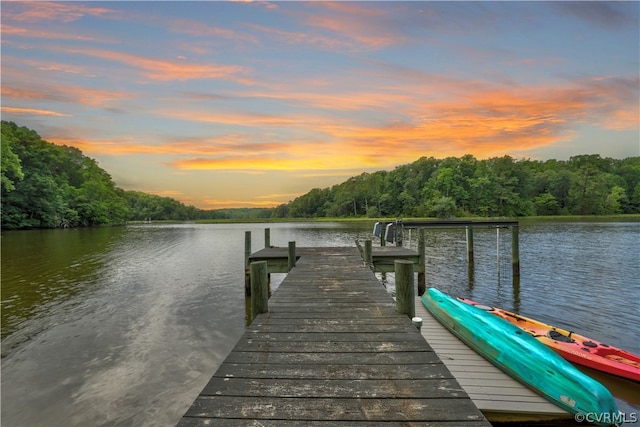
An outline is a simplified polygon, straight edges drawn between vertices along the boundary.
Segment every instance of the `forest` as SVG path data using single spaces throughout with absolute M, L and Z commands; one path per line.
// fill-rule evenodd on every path
M 182 203 L 171 198 L 120 189 L 114 183 L 110 175 L 99 166 L 96 161 L 86 156 L 77 147 L 59 146 L 43 140 L 35 131 L 19 126 L 12 122 L 1 121 L 1 187 L 2 229 L 53 228 L 79 227 L 122 223 L 135 220 L 186 220 L 214 214 Z
M 595 154 L 573 156 L 567 161 L 552 160 L 542 161 L 524 159 L 518 160 L 505 156 L 479 160 L 469 154 L 459 158 L 451 157 L 440 159 L 423 157 L 410 164 L 398 166 L 394 170 L 360 174 L 330 188 L 314 189 L 290 202 L 276 207 L 272 216 L 277 218 L 296 217 L 388 217 L 430 217 L 444 219 L 454 217 L 515 217 L 526 216 L 638 214 L 640 210 L 640 157 L 630 157 L 620 161 Z
M 118 188 L 105 170 L 75 147 L 55 145 L 42 139 L 35 131 L 4 120 L 1 125 L 1 229 L 54 228 L 80 227 L 148 220 L 202 220 L 213 219 L 242 220 L 337 217 L 431 217 L 435 218 L 552 215 L 640 214 L 640 156 L 617 160 L 595 154 L 574 156 L 567 161 L 551 160 L 544 161 L 516 160 L 508 156 L 479 160 L 471 155 L 441 159 L 423 157 L 410 164 L 399 166 L 392 170 L 361 174 L 329 188 L 315 189 L 277 208 L 202 210 L 171 198 Z

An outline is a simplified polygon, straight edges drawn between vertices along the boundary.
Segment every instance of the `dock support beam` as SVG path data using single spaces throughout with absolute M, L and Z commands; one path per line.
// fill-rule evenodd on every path
M 288 269 L 289 271 L 295 267 L 296 263 L 296 245 L 295 241 L 292 241 L 288 243 Z
M 512 269 L 513 281 L 514 285 L 520 285 L 520 269 L 519 246 L 519 225 L 515 225 L 511 227 L 512 235 Z
M 373 269 L 373 265 L 372 244 L 372 240 L 368 239 L 363 243 L 365 243 L 364 248 L 364 261 L 367 266 L 372 269 Z
M 473 227 L 471 226 L 466 226 L 466 235 L 467 251 L 467 255 L 469 264 L 473 264 L 474 262 L 474 253 L 473 232 Z
M 426 271 L 425 248 L 425 231 L 424 227 L 419 229 L 418 243 L 418 247 L 417 247 L 419 259 L 419 266 L 422 266 L 418 273 L 418 294 L 419 296 L 423 295 L 426 291 Z
M 396 286 L 396 309 L 399 314 L 406 314 L 411 320 L 415 315 L 415 303 L 414 280 L 414 273 L 413 262 L 406 260 L 395 260 L 394 263 Z
M 271 246 L 270 239 L 270 228 L 265 228 L 264 233 L 264 246 L 265 248 L 269 248 Z
M 251 300 L 251 322 L 259 314 L 268 312 L 268 286 L 267 263 L 266 261 L 259 261 L 250 263 Z
M 245 260 L 244 267 L 245 265 L 245 296 L 250 296 L 251 294 L 250 273 L 249 266 L 249 258 L 251 254 L 251 231 L 245 231 L 245 246 L 244 250 Z
M 402 220 L 398 218 L 395 223 L 395 238 L 396 246 L 398 247 L 402 247 L 403 245 L 403 227 Z

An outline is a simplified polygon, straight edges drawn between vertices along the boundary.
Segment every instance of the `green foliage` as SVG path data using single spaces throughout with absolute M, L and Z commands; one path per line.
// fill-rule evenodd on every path
M 330 216 L 337 217 L 399 217 L 425 216 L 448 218 L 456 215 L 488 217 L 493 216 L 566 215 L 592 215 L 640 213 L 640 157 L 616 160 L 595 155 L 572 156 L 568 161 L 549 160 L 544 162 L 525 159 L 516 161 L 508 155 L 479 161 L 472 154 L 459 158 L 434 159 L 424 157 L 410 164 L 399 166 L 392 170 L 359 175 L 330 188 L 314 190 L 274 209 L 273 218 Z
M 2 229 L 42 228 L 61 228 L 120 223 L 130 220 L 143 219 L 195 219 L 201 212 L 194 207 L 184 205 L 174 199 L 134 192 L 126 192 L 116 187 L 109 174 L 98 166 L 96 161 L 84 155 L 77 148 L 57 145 L 42 140 L 36 132 L 25 127 L 18 127 L 14 122 L 1 121 L 2 143 Z

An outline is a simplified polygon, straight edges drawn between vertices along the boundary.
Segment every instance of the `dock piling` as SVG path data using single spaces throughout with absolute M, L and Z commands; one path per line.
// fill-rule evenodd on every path
M 474 254 L 473 233 L 473 227 L 469 226 L 466 226 L 466 233 L 467 255 L 469 265 L 474 263 Z
M 251 322 L 259 314 L 268 312 L 268 286 L 267 263 L 266 261 L 259 261 L 250 263 L 251 300 Z
M 415 302 L 414 279 L 414 273 L 413 262 L 406 260 L 395 260 L 394 262 L 396 286 L 396 309 L 399 314 L 406 314 L 411 320 L 415 315 Z
M 512 235 L 512 265 L 513 281 L 514 285 L 519 285 L 520 281 L 520 270 L 519 247 L 519 225 L 515 225 L 511 227 Z
M 419 259 L 419 266 L 421 267 L 418 272 L 418 294 L 419 296 L 423 295 L 426 291 L 426 270 L 425 247 L 425 231 L 424 227 L 419 229 L 418 243 L 418 247 L 417 247 Z
M 366 241 L 365 239 L 364 252 L 364 261 L 367 266 L 371 268 L 373 268 L 373 263 L 372 240 L 368 239 Z
M 250 270 L 249 269 L 249 258 L 251 254 L 251 231 L 245 231 L 244 259 L 245 279 L 245 296 L 248 297 L 251 295 Z
M 288 269 L 289 271 L 295 267 L 296 263 L 296 245 L 295 241 L 290 241 L 288 244 Z

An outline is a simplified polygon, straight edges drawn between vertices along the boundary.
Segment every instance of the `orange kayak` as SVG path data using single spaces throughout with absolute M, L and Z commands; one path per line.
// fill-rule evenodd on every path
M 477 307 L 504 319 L 524 330 L 555 351 L 568 361 L 610 374 L 625 378 L 633 381 L 640 382 L 640 356 L 612 346 L 605 344 L 570 331 L 559 328 L 501 309 L 484 305 L 471 300 L 458 297 L 458 300 Z

